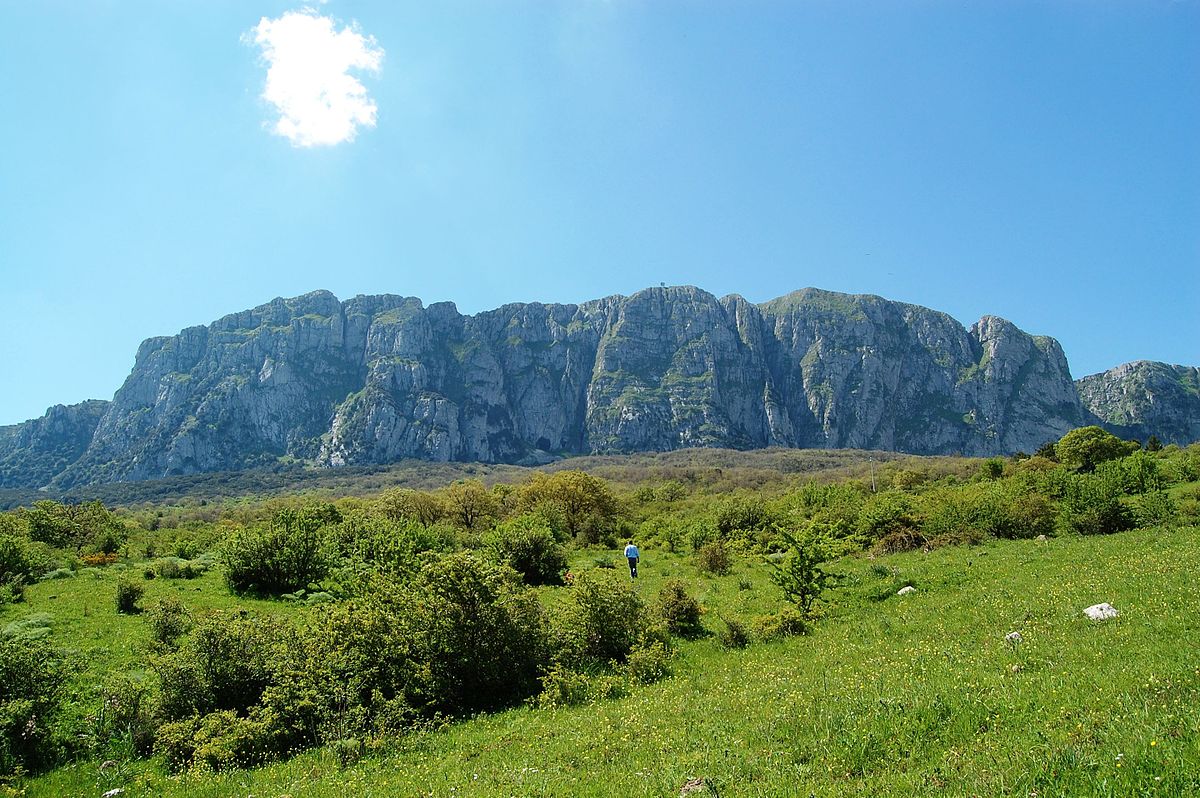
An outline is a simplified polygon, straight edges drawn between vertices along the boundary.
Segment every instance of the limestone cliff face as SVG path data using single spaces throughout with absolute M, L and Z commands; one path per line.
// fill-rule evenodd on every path
M 1164 443 L 1186 444 L 1200 440 L 1200 369 L 1147 361 L 1137 361 L 1118 366 L 1105 372 L 1085 377 L 1075 382 L 1086 409 L 1095 416 L 1099 423 L 1120 436 L 1144 441 L 1154 434 Z
M 36 488 L 44 485 L 80 457 L 90 444 L 99 421 L 109 406 L 108 401 L 90 400 L 72 406 L 56 405 L 47 410 L 44 416 L 20 424 L 0 427 L 0 488 Z
M 364 295 L 341 303 L 327 291 L 281 300 L 141 345 L 133 371 L 96 424 L 85 451 L 30 480 L 65 487 L 95 481 L 129 480 L 249 467 L 288 458 L 329 466 L 389 462 L 404 458 L 538 463 L 560 454 L 660 450 L 692 446 L 880 448 L 918 453 L 994 454 L 1033 449 L 1091 418 L 1081 404 L 1061 349 L 1052 339 L 1030 336 L 1000 318 L 986 317 L 968 329 L 944 314 L 871 296 L 854 296 L 808 289 L 757 306 L 735 295 L 720 299 L 694 287 L 652 289 L 575 305 L 514 304 L 466 317 L 448 302 L 425 306 L 415 298 Z M 15 451 L 0 441 L 0 456 Z

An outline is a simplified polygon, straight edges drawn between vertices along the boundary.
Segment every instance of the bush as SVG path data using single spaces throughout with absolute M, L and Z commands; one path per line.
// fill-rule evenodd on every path
M 1075 467 L 1080 472 L 1091 472 L 1102 462 L 1119 458 L 1138 448 L 1137 444 L 1128 443 L 1095 425 L 1073 430 L 1065 434 L 1054 447 L 1058 461 L 1066 465 Z
M 396 671 L 403 677 L 403 695 L 410 705 L 426 712 L 460 714 L 509 706 L 539 691 L 539 678 L 549 661 L 544 610 L 536 596 L 522 585 L 517 574 L 510 569 L 477 559 L 467 552 L 445 556 L 427 565 L 413 583 L 397 588 L 381 609 L 390 620 L 380 644 L 395 651 Z
M 199 726 L 199 718 L 194 716 L 183 720 L 164 723 L 157 729 L 153 746 L 154 753 L 162 758 L 169 772 L 178 772 L 187 768 L 192 764 L 196 747 L 194 739 Z
M 696 556 L 697 565 L 701 571 L 714 575 L 720 576 L 729 574 L 732 569 L 732 559 L 728 547 L 723 541 L 718 540 L 703 545 L 698 550 Z
M 541 680 L 542 690 L 537 697 L 537 704 L 544 708 L 554 708 L 580 705 L 589 701 L 590 685 L 588 675 L 571 669 L 560 664 L 555 664 Z
M 780 639 L 786 637 L 803 635 L 808 633 L 808 625 L 801 613 L 791 608 L 786 608 L 777 613 L 757 616 L 753 625 L 756 636 L 765 641 Z
M 1132 528 L 1134 522 L 1131 511 L 1120 501 L 1121 489 L 1113 480 L 1087 474 L 1073 475 L 1059 504 L 1059 523 L 1065 531 L 1088 535 L 1093 534 L 1108 534 Z
M 273 670 L 281 661 L 295 638 L 295 631 L 279 620 L 231 613 L 214 613 L 201 620 L 179 649 L 156 660 L 153 667 L 160 680 L 161 712 L 166 719 L 175 720 L 222 710 L 230 710 L 245 714 L 261 700 L 264 690 L 274 682 Z
M 682 637 L 695 637 L 703 634 L 701 619 L 702 610 L 700 604 L 687 592 L 685 583 L 679 580 L 671 580 L 666 583 L 659 595 L 659 612 L 669 632 Z
M 193 579 L 203 574 L 207 569 L 204 561 L 193 561 L 174 556 L 158 559 L 150 566 L 149 571 L 156 576 L 166 579 Z
M 48 559 L 30 540 L 20 535 L 0 532 L 0 586 L 8 585 L 12 594 L 19 598 L 21 586 L 36 581 L 49 567 Z M 7 603 L 1 597 L 0 605 Z
M 325 578 L 331 568 L 333 556 L 330 538 L 325 529 L 325 518 L 320 514 L 281 510 L 268 525 L 245 529 L 231 537 L 220 553 L 226 567 L 226 580 L 233 590 L 240 593 L 251 592 L 274 595 L 293 591 Z
M 750 642 L 750 637 L 744 625 L 737 620 L 722 617 L 725 627 L 718 634 L 718 639 L 723 647 L 733 649 L 741 649 L 747 647 Z
M 494 558 L 500 563 L 510 567 L 522 576 L 524 582 L 531 585 L 561 584 L 568 565 L 566 551 L 555 539 L 553 533 L 543 519 L 533 515 L 526 515 L 498 525 L 489 539 L 489 547 Z
M 661 642 L 656 641 L 651 643 L 637 646 L 631 650 L 626 663 L 626 670 L 632 681 L 642 684 L 650 684 L 661 680 L 670 675 L 669 663 L 670 655 L 665 645 Z
M 581 573 L 575 580 L 570 592 L 570 602 L 554 618 L 554 631 L 558 656 L 569 664 L 593 663 L 603 665 L 613 661 L 623 662 L 645 635 L 647 622 L 644 605 L 633 589 L 629 580 L 611 572 L 594 571 Z
M 871 495 L 862 507 L 857 520 L 857 530 L 869 540 L 876 541 L 903 541 L 918 535 L 920 525 L 912 499 L 902 491 L 889 490 Z
M 165 647 L 174 647 L 178 641 L 189 629 L 191 625 L 191 617 L 186 607 L 176 597 L 167 597 L 151 606 L 146 614 L 146 618 L 150 626 L 152 638 L 159 644 Z
M 440 523 L 425 525 L 409 518 L 394 520 L 382 516 L 359 513 L 346 515 L 340 524 L 330 530 L 335 541 L 338 554 L 356 571 L 377 571 L 396 576 L 413 577 L 420 569 L 424 554 L 431 551 L 442 552 L 452 549 L 456 532 L 452 526 Z
M 1162 491 L 1156 491 L 1143 494 L 1134 509 L 1134 516 L 1137 527 L 1170 526 L 1177 522 L 1180 514 L 1178 505 L 1168 494 Z
M 116 612 L 126 614 L 136 614 L 142 612 L 139 603 L 145 591 L 144 586 L 138 583 L 124 580 L 118 582 L 115 596 Z
M 205 766 L 214 771 L 257 765 L 267 760 L 279 751 L 275 727 L 259 713 L 254 713 L 249 717 L 241 717 L 231 711 L 218 711 L 202 718 L 193 736 L 194 751 L 192 764 Z
M 948 488 L 927 494 L 923 531 L 933 544 L 962 543 L 979 543 L 987 536 L 1010 539 L 1035 537 L 1053 532 L 1054 512 L 1049 499 L 1022 486 L 996 482 Z
M 773 519 L 765 503 L 758 497 L 737 496 L 723 500 L 718 504 L 715 515 L 715 527 L 722 537 L 727 537 L 736 530 L 750 530 L 757 531 L 765 529 L 772 525 Z
M 43 640 L 17 639 L 0 636 L 0 776 L 11 774 L 19 769 L 39 770 L 54 763 L 60 752 L 53 733 L 53 722 L 59 708 L 70 669 L 63 656 Z
M 128 677 L 119 677 L 103 687 L 101 706 L 92 718 L 92 734 L 98 749 L 94 754 L 106 758 L 109 751 L 117 752 L 124 746 L 129 745 L 136 754 L 144 756 L 152 752 L 156 731 L 153 694 L 148 684 Z

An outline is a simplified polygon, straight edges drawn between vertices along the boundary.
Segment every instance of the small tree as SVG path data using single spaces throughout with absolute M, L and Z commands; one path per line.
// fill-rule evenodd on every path
M 434 494 L 408 489 L 392 489 L 383 494 L 375 501 L 375 506 L 381 514 L 393 521 L 406 520 L 414 521 L 425 527 L 432 525 L 442 518 L 445 513 L 445 508 L 441 500 Z
M 463 480 L 454 483 L 447 488 L 444 494 L 446 514 L 455 524 L 467 529 L 474 529 L 482 525 L 486 519 L 493 517 L 497 510 L 495 498 L 479 480 Z
M 1073 430 L 1065 434 L 1056 445 L 1055 450 L 1059 461 L 1064 464 L 1073 466 L 1081 472 L 1092 472 L 1099 463 L 1123 457 L 1132 451 L 1131 445 L 1101 428 L 1094 425 Z
M 604 480 L 581 471 L 564 471 L 549 475 L 534 473 L 530 481 L 521 487 L 519 494 L 519 505 L 525 510 L 541 514 L 550 519 L 564 537 L 577 539 L 582 543 L 595 544 L 614 528 L 619 511 L 618 501 Z
M 771 579 L 783 590 L 785 597 L 797 607 L 805 618 L 810 618 L 814 604 L 826 587 L 831 576 L 821 568 L 821 564 L 827 561 L 827 556 L 822 547 L 811 540 L 800 541 L 788 532 L 780 532 L 789 548 L 781 562 L 768 561 L 772 568 Z

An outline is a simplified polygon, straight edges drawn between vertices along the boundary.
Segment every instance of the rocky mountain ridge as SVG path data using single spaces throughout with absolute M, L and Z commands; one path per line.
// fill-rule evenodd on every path
M 342 302 L 325 290 L 268 304 L 141 344 L 131 373 L 110 403 L 89 403 L 74 425 L 42 419 L 0 429 L 1 487 L 47 485 L 58 487 L 245 468 L 291 459 L 326 466 L 388 462 L 413 457 L 430 460 L 535 463 L 570 454 L 667 450 L 696 446 L 884 449 L 923 454 L 991 455 L 1030 450 L 1101 414 L 1083 403 L 1060 346 L 1051 338 L 1027 335 L 1005 320 L 988 315 L 968 329 L 944 313 L 874 297 L 805 289 L 757 306 L 734 294 L 720 299 L 695 287 L 655 288 L 574 305 L 521 303 L 471 315 L 460 314 L 451 302 L 426 305 L 411 296 L 361 296 Z M 56 426 L 58 439 L 32 430 Z M 53 438 L 55 457 L 43 456 Z
M 1105 372 L 1080 379 L 1076 383 L 1082 402 L 1102 426 L 1123 437 L 1145 441 L 1153 435 L 1166 443 L 1184 443 L 1200 440 L 1200 369 L 1149 361 L 1136 361 L 1118 366 Z

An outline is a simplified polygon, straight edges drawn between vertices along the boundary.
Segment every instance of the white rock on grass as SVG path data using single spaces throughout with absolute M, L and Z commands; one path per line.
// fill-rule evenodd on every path
M 899 590 L 896 595 L 903 596 L 916 592 L 916 590 L 913 586 L 907 585 Z
M 1022 635 L 1017 631 L 1012 631 L 1005 636 L 1006 641 L 1011 644 L 1020 644 L 1023 640 Z
M 1118 617 L 1119 613 L 1110 603 L 1100 603 L 1085 608 L 1083 612 L 1090 619 L 1096 621 L 1101 621 L 1113 618 Z

